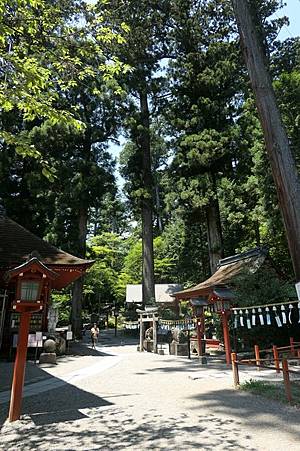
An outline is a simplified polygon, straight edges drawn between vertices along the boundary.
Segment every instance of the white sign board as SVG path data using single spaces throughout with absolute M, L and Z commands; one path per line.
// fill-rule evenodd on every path
M 67 331 L 67 338 L 66 336 L 67 341 L 70 340 L 74 339 L 73 338 L 73 332 L 71 331 Z
M 36 332 L 35 336 L 36 334 L 36 340 L 37 342 L 42 341 L 43 337 L 43 333 L 41 332 Z
M 299 282 L 295 284 L 296 292 L 297 292 L 298 300 L 300 300 L 300 282 Z
M 28 337 L 28 343 L 27 347 L 43 347 L 42 334 L 41 332 L 41 340 L 37 340 L 36 338 L 36 334 L 29 334 Z M 13 337 L 13 347 L 16 348 L 18 343 L 18 334 L 14 334 Z

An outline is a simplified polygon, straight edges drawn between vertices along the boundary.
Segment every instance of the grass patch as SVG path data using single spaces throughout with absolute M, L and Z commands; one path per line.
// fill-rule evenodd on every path
M 285 388 L 283 381 L 277 382 L 267 382 L 251 379 L 245 382 L 240 385 L 240 389 L 250 392 L 257 395 L 283 403 L 288 404 L 288 401 L 286 397 Z M 300 406 L 300 381 L 294 381 L 291 383 L 292 403 L 294 405 Z

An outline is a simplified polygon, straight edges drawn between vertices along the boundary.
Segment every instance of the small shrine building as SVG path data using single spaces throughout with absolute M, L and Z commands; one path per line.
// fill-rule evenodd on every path
M 254 273 L 262 267 L 268 260 L 268 252 L 266 248 L 256 248 L 246 252 L 222 259 L 219 262 L 217 271 L 208 279 L 191 288 L 173 293 L 177 302 L 184 300 L 190 300 L 191 304 L 198 302 L 200 306 L 199 313 L 195 316 L 199 317 L 199 325 L 201 321 L 201 329 L 200 333 L 204 334 L 205 330 L 204 317 L 204 311 L 207 309 L 220 315 L 222 320 L 224 341 L 227 365 L 230 363 L 230 356 L 231 350 L 228 323 L 228 319 L 230 315 L 232 306 L 234 302 L 234 294 L 232 289 L 235 285 L 234 280 L 236 277 L 246 273 Z
M 51 290 L 60 290 L 72 283 L 86 272 L 93 262 L 79 258 L 63 251 L 48 243 L 27 230 L 6 216 L 2 208 L 0 214 L 0 351 L 7 350 L 12 344 L 13 336 L 18 333 L 20 314 L 16 310 L 16 303 L 21 302 L 17 299 L 31 300 L 45 306 L 40 312 L 35 311 L 31 317 L 29 333 L 34 333 L 38 331 L 47 331 L 48 302 L 50 298 Z

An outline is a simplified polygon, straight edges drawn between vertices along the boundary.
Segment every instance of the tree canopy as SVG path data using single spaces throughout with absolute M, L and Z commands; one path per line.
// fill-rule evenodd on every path
M 146 283 L 144 293 L 147 301 L 153 297 L 154 283 L 181 283 L 187 287 L 205 280 L 215 270 L 219 259 L 258 246 L 266 245 L 276 266 L 287 282 L 293 280 L 292 267 L 261 126 L 239 45 L 239 36 L 230 0 L 119 1 L 23 0 L 2 0 L 0 4 L 0 59 L 0 160 L 1 198 L 9 216 L 48 241 L 76 255 L 96 259 L 88 275 L 73 288 L 73 322 L 80 328 L 81 313 L 98 313 L 104 304 L 124 305 L 126 283 Z M 251 0 L 252 13 L 262 40 L 273 79 L 273 86 L 298 170 L 300 165 L 299 136 L 300 101 L 300 37 L 280 41 L 277 37 L 280 27 L 287 23 L 286 18 L 279 19 L 281 2 L 274 0 Z M 124 143 L 117 161 L 110 153 L 111 144 L 117 144 L 121 136 Z M 63 293 L 60 303 L 66 310 L 68 293 Z M 121 174 L 124 184 L 121 190 L 116 171 Z

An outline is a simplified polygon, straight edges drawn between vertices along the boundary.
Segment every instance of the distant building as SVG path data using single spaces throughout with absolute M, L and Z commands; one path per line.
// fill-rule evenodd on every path
M 155 293 L 156 303 L 168 307 L 173 307 L 177 304 L 174 297 L 171 295 L 183 289 L 182 285 L 178 284 L 155 284 Z M 142 284 L 136 285 L 127 285 L 126 290 L 126 302 L 128 306 L 136 304 L 142 304 Z

